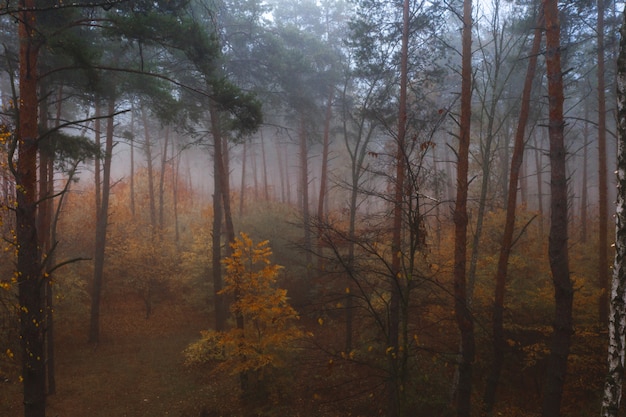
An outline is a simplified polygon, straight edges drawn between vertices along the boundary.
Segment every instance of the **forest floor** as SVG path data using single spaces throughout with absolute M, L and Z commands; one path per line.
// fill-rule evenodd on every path
M 76 326 L 61 322 L 57 324 L 56 359 L 57 392 L 48 397 L 47 415 L 53 417 L 198 417 L 203 409 L 207 411 L 209 416 L 234 415 L 230 409 L 237 402 L 236 389 L 229 389 L 228 385 L 236 382 L 228 377 L 221 381 L 211 381 L 211 376 L 185 366 L 182 352 L 188 344 L 199 338 L 200 330 L 210 327 L 207 315 L 175 305 L 159 304 L 149 319 L 145 319 L 145 313 L 139 299 L 102 305 L 102 341 L 96 346 L 88 344 L 86 334 L 87 324 L 80 326 L 81 332 L 76 331 Z M 0 382 L 0 417 L 18 417 L 23 415 L 21 385 L 14 377 L 8 381 Z

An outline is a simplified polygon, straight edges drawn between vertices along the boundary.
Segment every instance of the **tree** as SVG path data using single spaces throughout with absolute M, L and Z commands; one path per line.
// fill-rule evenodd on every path
M 302 337 L 302 332 L 292 323 L 299 318 L 297 312 L 289 305 L 286 290 L 276 287 L 277 277 L 282 267 L 271 262 L 272 252 L 267 240 L 255 244 L 244 232 L 231 243 L 232 254 L 223 261 L 226 268 L 225 283 L 222 294 L 235 297 L 229 308 L 234 317 L 243 321 L 242 325 L 227 331 L 206 331 L 202 333 L 202 338 L 188 347 L 185 353 L 188 363 L 197 363 L 219 361 L 218 371 L 227 371 L 232 374 L 246 374 L 254 377 L 254 386 L 242 387 L 249 389 L 256 388 L 258 394 L 266 393 L 264 384 L 270 384 L 272 377 L 276 370 L 287 366 L 286 355 L 294 349 L 294 341 Z M 243 395 L 251 395 L 250 391 Z
M 623 14 L 623 23 L 620 31 L 621 37 L 618 61 L 617 100 L 618 143 L 617 166 L 618 194 L 617 192 L 615 255 L 609 307 L 609 338 L 607 363 L 608 369 L 604 388 L 601 412 L 601 417 L 617 417 L 621 402 L 626 349 L 626 207 L 626 8 Z
M 45 392 L 44 335 L 44 305 L 42 297 L 42 286 L 44 282 L 41 272 L 41 260 L 39 252 L 36 221 L 37 171 L 38 128 L 37 63 L 39 50 L 42 40 L 37 29 L 37 15 L 34 0 L 21 0 L 19 4 L 20 10 L 18 17 L 18 36 L 20 41 L 19 58 L 19 88 L 18 129 L 9 159 L 16 183 L 16 242 L 18 250 L 17 267 L 20 311 L 19 315 L 21 348 L 23 367 L 22 372 L 24 392 L 24 417 L 44 417 L 46 404 Z M 17 148 L 17 166 L 13 166 L 13 154 Z
M 454 254 L 454 309 L 457 324 L 461 335 L 459 369 L 459 378 L 457 390 L 457 416 L 462 417 L 470 417 L 472 382 L 472 367 L 475 353 L 474 324 L 468 301 L 466 270 L 467 258 L 467 234 L 468 216 L 467 211 L 469 156 L 471 119 L 472 75 L 472 53 L 471 49 L 472 37 L 472 0 L 463 0 L 463 11 L 461 89 L 461 114 L 459 124 L 459 144 L 457 152 L 458 157 L 457 168 L 457 190 L 453 216 L 455 225 Z
M 608 280 L 609 273 L 608 250 L 608 187 L 606 137 L 606 99 L 605 72 L 604 11 L 604 0 L 598 0 L 597 5 L 597 61 L 598 125 L 598 149 L 599 159 L 598 163 L 599 213 L 599 233 L 598 280 L 599 286 L 602 291 L 599 300 L 599 319 L 601 325 L 606 325 L 608 318 Z
M 510 172 L 507 199 L 505 227 L 503 233 L 495 279 L 495 286 L 492 318 L 493 338 L 493 355 L 492 368 L 487 383 L 483 404 L 483 408 L 488 414 L 492 412 L 503 363 L 506 343 L 504 332 L 504 300 L 509 260 L 512 249 L 517 205 L 517 192 L 522 164 L 526 137 L 525 135 L 530 110 L 532 85 L 536 70 L 538 55 L 542 37 L 543 11 L 540 7 L 531 50 L 529 56 L 528 67 L 523 89 L 520 113 L 516 132 Z
M 566 150 L 564 144 L 564 127 L 563 106 L 564 98 L 561 62 L 560 27 L 557 0 L 544 0 L 544 12 L 546 28 L 546 65 L 548 85 L 550 159 L 551 220 L 548 251 L 554 289 L 555 311 L 545 384 L 543 390 L 542 417 L 559 417 L 573 329 L 572 310 L 574 291 L 569 268 L 568 231 L 568 195 L 566 163 Z

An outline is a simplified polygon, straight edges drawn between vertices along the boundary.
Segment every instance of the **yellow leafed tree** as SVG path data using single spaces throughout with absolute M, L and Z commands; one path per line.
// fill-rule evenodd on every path
M 206 331 L 202 333 L 202 338 L 188 347 L 184 353 L 188 364 L 219 361 L 218 370 L 227 371 L 232 374 L 253 373 L 258 380 L 269 378 L 273 370 L 287 366 L 285 360 L 295 348 L 294 341 L 302 336 L 302 332 L 292 323 L 299 318 L 297 313 L 289 304 L 286 290 L 277 287 L 277 276 L 282 267 L 271 262 L 272 251 L 267 240 L 256 244 L 246 234 L 242 233 L 232 244 L 232 255 L 223 260 L 226 269 L 225 286 L 221 293 L 233 297 L 230 309 L 238 324 L 236 327 L 224 332 Z

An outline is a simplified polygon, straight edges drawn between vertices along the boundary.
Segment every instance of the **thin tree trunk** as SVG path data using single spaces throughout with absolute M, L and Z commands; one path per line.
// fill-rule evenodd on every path
M 170 133 L 169 126 L 165 130 L 165 135 L 161 159 L 161 168 L 159 182 L 159 229 L 161 239 L 164 228 L 164 217 L 165 205 L 164 201 L 165 193 L 165 174 L 167 167 L 167 153 L 169 145 Z
M 262 156 L 263 174 L 264 190 L 264 197 L 267 202 L 270 198 L 269 195 L 269 185 L 268 181 L 267 162 L 265 148 L 264 143 L 264 139 L 262 129 L 260 132 L 259 130 L 261 148 Z
M 534 34 L 533 45 L 530 54 L 522 96 L 520 113 L 516 132 L 509 179 L 506 217 L 495 280 L 495 290 L 493 310 L 493 359 L 492 368 L 487 381 L 483 405 L 485 414 L 491 415 L 495 401 L 497 388 L 500 382 L 500 378 L 504 357 L 506 343 L 504 333 L 504 300 L 509 259 L 512 248 L 517 202 L 517 190 L 524 153 L 524 144 L 529 115 L 532 86 L 536 70 L 538 53 L 541 45 L 543 18 L 543 8 L 540 7 L 537 25 Z
M 239 212 L 239 217 L 243 216 L 244 207 L 245 191 L 246 164 L 247 145 L 247 141 L 244 141 L 243 146 L 242 166 L 241 183 L 240 191 Z
M 586 101 L 585 103 L 585 120 L 583 130 L 584 143 L 583 146 L 583 169 L 581 189 L 581 208 L 580 215 L 581 237 L 581 243 L 587 243 L 587 217 L 588 193 L 587 189 L 588 183 L 588 150 L 589 142 L 588 137 L 589 133 L 588 112 L 588 106 Z
M 148 125 L 147 112 L 144 106 L 142 109 L 142 115 L 144 127 L 144 151 L 146 156 L 147 168 L 149 204 L 150 217 L 153 234 L 156 231 L 157 221 L 156 205 L 154 189 L 153 167 L 152 152 L 152 144 Z
M 224 296 L 220 294 L 223 287 L 221 257 L 221 243 L 223 208 L 223 182 L 221 176 L 223 175 L 222 142 L 219 133 L 219 122 L 217 112 L 213 103 L 209 103 L 209 107 L 214 144 L 213 160 L 214 164 L 214 179 L 213 212 L 212 261 L 213 283 L 215 309 L 216 331 L 224 331 L 226 328 L 226 322 L 228 314 L 228 307 Z
M 135 176 L 134 171 L 134 146 L 135 148 L 134 139 L 134 115 L 135 113 L 133 109 L 131 112 L 131 125 L 130 148 L 130 202 L 131 214 L 134 220 L 135 214 L 135 189 L 134 180 Z M 98 123 L 97 119 L 95 123 Z
M 598 15 L 597 24 L 597 47 L 598 61 L 597 66 L 598 100 L 598 137 L 599 169 L 598 173 L 599 183 L 599 229 L 598 278 L 599 286 L 601 290 L 599 300 L 599 321 L 601 325 L 605 325 L 608 320 L 608 282 L 609 272 L 608 249 L 608 185 L 607 166 L 606 143 L 606 112 L 605 79 L 604 38 L 604 0 L 597 0 L 597 11 Z
M 308 172 L 308 152 L 306 127 L 304 118 L 301 114 L 299 139 L 300 151 L 300 195 L 304 232 L 304 247 L 306 263 L 306 271 L 307 278 L 310 278 L 310 267 L 312 263 L 312 243 L 310 219 L 309 198 L 309 192 L 308 188 L 309 183 Z
M 175 241 L 178 250 L 179 248 L 180 236 L 180 232 L 178 210 L 178 193 L 179 187 L 180 167 L 181 153 L 176 153 L 175 144 L 175 140 L 172 140 L 171 143 L 172 148 L 171 152 L 174 159 L 174 166 L 172 170 L 172 189 L 173 211 L 174 216 L 175 236 Z
M 94 179 L 96 218 L 96 224 L 98 224 L 100 215 L 100 210 L 102 206 L 101 202 L 102 198 L 102 155 L 97 155 L 94 162 Z M 101 151 L 102 142 L 101 139 L 102 135 L 101 112 L 101 99 L 96 98 L 94 105 L 95 110 L 94 133 L 94 139 L 96 147 L 100 153 Z
M 609 338 L 607 363 L 608 369 L 604 389 L 601 412 L 601 417 L 618 417 L 621 402 L 626 350 L 626 206 L 626 10 L 625 8 L 621 30 L 620 49 L 617 64 L 617 125 L 618 133 L 617 144 L 618 148 L 617 155 L 617 191 L 615 256 L 609 308 Z
M 275 142 L 277 159 L 278 163 L 279 177 L 281 189 L 281 202 L 286 204 L 287 200 L 286 198 L 285 175 L 286 177 L 285 171 L 283 167 L 284 164 L 281 149 L 279 145 L 278 141 Z
M 407 119 L 408 53 L 409 29 L 409 0 L 403 0 L 403 19 L 402 32 L 399 103 L 398 116 L 397 148 L 395 160 L 396 168 L 393 209 L 393 223 L 391 249 L 392 254 L 390 288 L 391 297 L 389 307 L 389 324 L 387 345 L 392 349 L 393 354 L 389 356 L 389 371 L 390 375 L 388 387 L 389 395 L 389 415 L 392 417 L 404 415 L 404 394 L 403 383 L 404 375 L 400 368 L 398 359 L 401 354 L 399 349 L 400 345 L 399 336 L 400 329 L 404 276 L 402 268 L 402 239 L 403 211 L 405 188 L 406 162 L 405 143 Z
M 537 189 L 537 197 L 539 217 L 540 235 L 542 238 L 544 235 L 544 217 L 543 194 L 543 175 L 542 154 L 542 150 L 540 146 L 543 144 L 543 140 L 539 144 L 537 140 L 537 135 L 534 135 L 535 161 L 536 167 Z M 542 139 L 544 134 L 545 130 L 542 130 Z
M 456 202 L 454 212 L 455 236 L 454 267 L 454 278 L 455 316 L 461 337 L 457 395 L 457 417 L 469 417 L 471 413 L 472 369 L 475 353 L 474 326 L 473 319 L 469 308 L 466 275 L 467 253 L 467 232 L 468 218 L 467 209 L 468 187 L 469 154 L 471 119 L 472 74 L 471 62 L 472 24 L 472 0 L 464 0 L 462 42 L 462 68 L 461 109 L 457 172 L 457 187 Z
M 317 216 L 321 221 L 324 217 L 325 208 L 324 206 L 327 192 L 329 147 L 330 141 L 330 124 L 332 116 L 332 107 L 334 92 L 334 88 L 330 86 L 330 92 L 328 98 L 324 124 L 322 158 L 322 163 L 320 181 L 320 186 L 318 203 Z
M 255 201 L 258 200 L 259 196 L 258 172 L 257 169 L 257 157 L 255 149 L 256 148 L 253 143 L 251 143 L 252 149 L 251 157 L 252 159 L 253 183 L 254 181 L 254 197 Z
M 287 197 L 287 201 L 290 205 L 292 203 L 291 188 L 291 183 L 289 173 L 289 157 L 288 146 L 285 146 L 283 151 L 284 155 L 284 161 L 285 177 L 284 175 L 286 190 Z
M 324 126 L 322 156 L 322 163 L 320 177 L 320 183 L 317 212 L 317 221 L 321 224 L 325 222 L 325 208 L 327 189 L 327 178 L 330 135 L 330 123 L 332 115 L 332 103 L 334 92 L 334 90 L 331 86 L 327 104 Z M 322 254 L 323 249 L 322 240 L 321 227 L 318 236 L 318 270 L 322 271 L 324 268 L 324 260 Z M 348 293 L 348 298 L 351 298 Z
M 107 120 L 107 124 L 104 159 L 101 190 L 102 194 L 101 199 L 101 205 L 97 207 L 96 240 L 94 260 L 94 280 L 92 290 L 92 294 L 90 320 L 89 342 L 96 344 L 99 342 L 100 334 L 100 313 L 101 295 L 103 283 L 105 250 L 108 219 L 108 212 L 110 191 L 111 169 L 111 164 L 113 148 L 114 119 L 112 115 L 115 108 L 115 99 L 111 96 L 108 100 L 108 111 L 110 116 Z
M 573 329 L 572 317 L 573 289 L 569 268 L 568 239 L 568 203 L 566 161 L 566 150 L 564 144 L 564 129 L 563 106 L 564 98 L 562 73 L 560 55 L 560 29 L 557 0 L 544 0 L 544 11 L 546 26 L 546 63 L 548 83 L 550 151 L 551 175 L 551 220 L 549 242 L 549 258 L 555 292 L 555 313 L 550 351 L 547 363 L 546 378 L 543 394 L 542 417 L 559 417 L 561 404 Z

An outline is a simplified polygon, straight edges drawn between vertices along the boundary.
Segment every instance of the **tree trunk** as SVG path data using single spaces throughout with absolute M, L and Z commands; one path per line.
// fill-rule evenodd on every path
M 318 204 L 317 215 L 321 221 L 324 217 L 325 208 L 324 206 L 326 198 L 328 177 L 328 161 L 329 155 L 330 133 L 330 124 L 332 116 L 332 105 L 334 93 L 334 88 L 330 87 L 330 92 L 328 98 L 324 124 L 322 157 L 322 163 L 320 179 L 320 184 Z
M 14 172 L 16 187 L 16 224 L 18 287 L 19 314 L 24 406 L 24 417 L 45 417 L 46 400 L 45 395 L 44 330 L 41 266 L 36 221 L 37 150 L 38 130 L 37 64 L 38 52 L 36 23 L 33 0 L 21 0 L 19 6 L 21 10 L 18 24 L 19 50 L 19 116 L 17 142 L 18 161 Z
M 167 126 L 165 130 L 165 135 L 162 153 L 161 158 L 161 168 L 159 182 L 159 230 L 160 238 L 163 238 L 164 224 L 165 220 L 164 219 L 165 204 L 164 200 L 165 194 L 165 174 L 167 167 L 167 151 L 168 153 L 170 130 Z
M 538 142 L 537 135 L 534 135 L 535 161 L 536 166 L 537 186 L 537 199 L 539 216 L 540 236 L 543 237 L 544 235 L 544 217 L 543 194 L 543 174 L 542 155 L 542 151 L 541 147 L 544 141 Z M 542 140 L 544 134 L 545 130 L 542 130 Z
M 174 159 L 174 165 L 172 171 L 172 191 L 173 209 L 175 232 L 175 240 L 177 249 L 180 249 L 179 245 L 180 241 L 180 229 L 178 211 L 178 195 L 179 185 L 180 171 L 180 167 L 181 153 L 176 153 L 175 144 L 175 140 L 172 140 L 171 143 L 172 148 L 171 152 Z
M 462 42 L 462 64 L 461 109 L 457 172 L 457 189 L 454 212 L 455 236 L 454 265 L 454 294 L 455 300 L 454 311 L 461 337 L 458 375 L 457 402 L 457 416 L 462 417 L 469 417 L 471 406 L 472 378 L 472 365 L 475 354 L 474 325 L 468 303 L 466 272 L 467 256 L 467 232 L 468 218 L 467 209 L 468 187 L 469 155 L 471 119 L 472 75 L 471 61 L 472 25 L 472 0 L 464 0 Z
M 131 113 L 130 130 L 131 128 L 130 137 L 130 204 L 131 214 L 134 220 L 135 214 L 135 187 L 134 180 L 135 176 L 134 171 L 134 149 L 135 145 L 134 140 L 134 125 L 135 127 L 134 118 L 135 112 L 131 105 Z
M 391 297 L 389 307 L 389 324 L 387 345 L 392 349 L 393 354 L 389 355 L 389 371 L 390 375 L 388 387 L 389 395 L 389 415 L 393 417 L 403 415 L 403 377 L 400 373 L 398 359 L 400 355 L 399 335 L 401 316 L 402 292 L 404 277 L 402 266 L 402 241 L 403 207 L 405 191 L 406 159 L 405 138 L 406 134 L 407 114 L 408 57 L 409 25 L 409 0 L 403 0 L 403 19 L 401 53 L 399 104 L 398 115 L 397 148 L 395 160 L 396 168 L 393 208 L 393 216 L 391 251 L 392 259 L 391 263 L 390 288 Z
M 542 417 L 559 417 L 573 329 L 572 316 L 573 288 L 570 276 L 568 246 L 568 203 L 566 161 L 566 150 L 564 144 L 564 129 L 563 106 L 564 99 L 562 73 L 560 55 L 560 29 L 557 0 L 544 0 L 544 11 L 546 27 L 546 64 L 548 84 L 551 179 L 551 220 L 549 240 L 549 258 L 555 292 L 555 313 L 550 351 L 546 373 L 546 381 L 543 392 Z
M 223 176 L 222 142 L 219 133 L 219 123 L 217 111 L 214 104 L 210 102 L 209 107 L 214 148 L 213 156 L 214 168 L 213 223 L 212 250 L 212 261 L 213 283 L 214 295 L 216 328 L 217 332 L 226 330 L 226 323 L 228 315 L 228 307 L 224 296 L 220 294 L 223 287 L 221 256 L 221 243 L 223 208 L 223 182 L 221 177 Z
M 601 417 L 617 417 L 621 402 L 626 350 L 626 211 L 626 11 L 625 9 L 621 30 L 620 49 L 617 64 L 617 127 L 618 131 L 617 144 L 617 183 L 616 230 L 615 255 L 609 307 L 609 333 L 608 356 L 607 360 L 608 368 L 604 389 L 601 412 Z
M 244 209 L 245 189 L 246 165 L 247 143 L 247 139 L 243 143 L 242 167 L 241 180 L 240 194 L 239 203 L 239 217 L 243 216 Z
M 111 172 L 111 164 L 113 147 L 114 120 L 113 115 L 115 108 L 115 98 L 111 96 L 108 100 L 108 111 L 110 116 L 107 120 L 107 125 L 101 191 L 101 205 L 97 207 L 96 238 L 94 261 L 94 280 L 92 290 L 92 294 L 90 320 L 89 342 L 96 344 L 99 342 L 100 332 L 100 305 L 103 282 L 104 264 L 108 218 Z
M 581 208 L 580 213 L 581 239 L 581 243 L 587 243 L 587 221 L 588 189 L 587 191 L 588 183 L 588 150 L 589 142 L 588 138 L 589 132 L 588 113 L 588 106 L 585 102 L 585 120 L 583 130 L 583 136 L 584 140 L 583 149 L 583 168 L 581 190 Z
M 260 137 L 260 141 L 262 158 L 263 171 L 264 193 L 264 197 L 267 202 L 270 199 L 269 192 L 268 174 L 267 169 L 267 161 L 264 142 L 263 131 L 262 133 L 262 129 L 259 133 Z
M 147 168 L 149 204 L 150 217 L 152 230 L 153 234 L 156 230 L 157 223 L 156 204 L 154 190 L 153 165 L 152 154 L 152 146 L 147 117 L 147 112 L 144 106 L 142 108 L 142 114 L 144 129 L 144 151 L 146 156 Z
M 534 32 L 534 37 L 522 94 L 520 113 L 515 138 L 514 148 L 511 163 L 511 171 L 509 176 L 508 193 L 505 224 L 500 251 L 495 279 L 495 290 L 493 310 L 493 359 L 492 368 L 487 381 L 483 405 L 485 414 L 491 415 L 495 401 L 497 388 L 499 384 L 506 343 L 504 333 L 504 300 L 509 259 L 512 248 L 517 202 L 517 190 L 523 159 L 526 128 L 529 116 L 532 85 L 536 70 L 538 53 L 541 45 L 543 18 L 543 8 L 540 7 L 537 25 Z
M 331 87 L 328 99 L 325 118 L 323 136 L 322 159 L 322 163 L 320 177 L 320 183 L 317 212 L 317 221 L 321 224 L 325 222 L 326 218 L 325 209 L 325 205 L 327 190 L 328 163 L 330 135 L 330 123 L 332 115 L 332 102 L 334 93 L 334 89 Z M 321 228 L 318 237 L 318 270 L 321 271 L 324 269 L 324 265 L 322 253 L 323 249 L 322 241 Z M 351 298 L 349 294 L 347 298 Z
M 597 24 L 597 47 L 598 61 L 597 65 L 598 101 L 598 143 L 599 163 L 598 167 L 599 195 L 599 226 L 598 281 L 601 291 L 599 299 L 599 319 L 600 325 L 604 326 L 608 320 L 608 279 L 609 273 L 608 250 L 608 187 L 606 145 L 606 112 L 605 79 L 604 38 L 604 0 L 597 0 L 597 11 L 598 15 Z
M 307 281 L 310 276 L 310 269 L 312 262 L 312 243 L 308 189 L 309 182 L 308 171 L 308 157 L 307 134 L 305 120 L 303 115 L 301 114 L 299 139 L 300 151 L 300 198 L 304 231 L 304 247 L 306 263 L 306 271 Z

